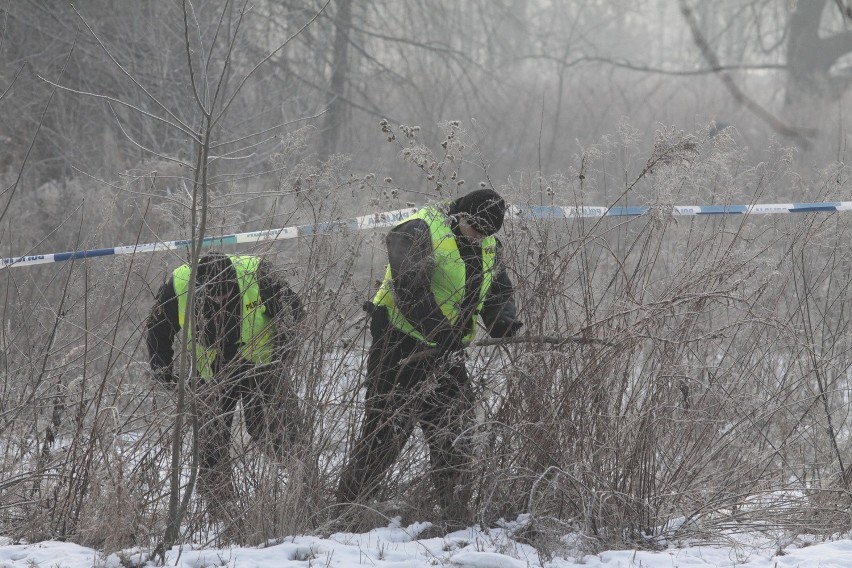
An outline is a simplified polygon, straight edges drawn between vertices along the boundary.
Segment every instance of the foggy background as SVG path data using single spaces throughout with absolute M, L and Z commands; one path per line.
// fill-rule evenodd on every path
M 474 435 L 475 514 L 485 523 L 529 513 L 535 527 L 526 537 L 545 557 L 565 553 L 565 535 L 576 531 L 583 552 L 632 545 L 645 538 L 718 535 L 721 528 L 761 526 L 827 535 L 849 527 L 852 440 L 847 425 L 852 397 L 852 301 L 852 226 L 846 214 L 673 218 L 669 206 L 850 200 L 848 141 L 852 4 L 847 0 L 402 0 L 258 1 L 88 0 L 78 1 L 0 0 L 0 258 L 145 243 L 314 223 L 425 204 L 491 185 L 513 204 L 652 206 L 652 213 L 635 219 L 512 220 L 500 231 L 527 334 L 585 340 L 555 346 L 533 342 L 467 350 L 479 400 Z M 183 442 L 180 464 L 191 468 L 190 431 L 174 433 L 175 401 L 150 378 L 142 331 L 155 291 L 168 273 L 189 258 L 184 250 L 0 269 L 0 533 L 28 539 L 60 538 L 112 550 L 163 542 L 172 440 Z M 368 343 L 361 306 L 385 271 L 384 230 L 316 235 L 225 250 L 271 257 L 304 301 L 308 312 L 292 374 L 310 421 L 290 464 L 274 464 L 246 439 L 238 438 L 240 539 L 248 543 L 317 529 L 327 521 L 342 456 L 358 425 L 364 350 Z M 405 503 L 405 519 L 429 520 L 428 458 L 420 439 L 412 439 L 380 498 Z M 214 539 L 201 512 L 189 508 L 184 535 Z
M 73 8 L 66 2 L 7 1 L 2 9 L 0 56 L 0 170 L 5 171 L 3 255 L 27 252 L 91 189 L 154 171 L 168 179 L 168 165 L 193 161 L 197 147 L 169 119 L 197 128 L 202 121 L 191 83 L 194 77 L 200 97 L 219 97 L 213 108 L 224 113 L 211 132 L 216 142 L 243 140 L 217 149 L 211 179 L 217 192 L 268 191 L 281 171 L 274 158 L 284 151 L 287 133 L 304 126 L 310 136 L 300 154 L 322 163 L 337 155 L 349 157 L 348 171 L 359 177 L 370 173 L 422 201 L 437 194 L 421 173 L 403 165 L 377 126 L 380 120 L 422 128 L 420 139 L 435 148 L 441 142 L 440 121 L 460 120 L 472 143 L 463 173 L 473 185 L 487 177 L 496 186 L 525 176 L 563 174 L 576 154 L 627 122 L 647 146 L 661 125 L 689 131 L 711 124 L 734 127 L 740 144 L 757 160 L 772 139 L 796 149 L 795 160 L 804 168 L 846 158 L 850 66 L 850 9 L 844 0 L 784 1 L 680 1 L 388 0 L 312 2 L 262 1 L 254 2 L 203 2 L 189 7 L 189 40 L 196 68 L 188 67 L 183 11 L 180 2 L 81 2 Z M 24 238 L 9 226 L 10 216 L 30 219 L 29 227 L 42 229 Z M 153 199 L 175 184 L 162 178 L 149 188 Z M 70 245 L 74 228 L 60 228 L 56 238 Z

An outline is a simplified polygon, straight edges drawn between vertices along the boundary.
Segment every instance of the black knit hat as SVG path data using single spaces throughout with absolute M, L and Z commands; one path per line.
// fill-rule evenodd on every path
M 478 189 L 456 200 L 451 208 L 449 213 L 465 213 L 469 215 L 467 219 L 468 223 L 479 232 L 486 235 L 494 235 L 502 226 L 505 214 L 506 206 L 505 202 L 501 196 L 491 189 Z

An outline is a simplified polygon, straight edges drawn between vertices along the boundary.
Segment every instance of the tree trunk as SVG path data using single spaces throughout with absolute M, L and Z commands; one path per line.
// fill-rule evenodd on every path
M 846 31 L 823 37 L 819 34 L 820 24 L 824 10 L 828 4 L 828 0 L 799 1 L 796 8 L 791 15 L 789 25 L 789 37 L 787 47 L 787 57 L 788 77 L 784 105 L 787 116 L 800 118 L 807 117 L 812 109 L 819 109 L 823 103 L 837 100 L 841 96 L 848 85 L 848 79 L 830 76 L 829 70 L 840 57 L 852 51 L 852 32 Z
M 326 159 L 336 151 L 340 138 L 340 132 L 345 120 L 345 93 L 349 71 L 348 53 L 349 49 L 349 34 L 352 22 L 352 0 L 338 0 L 338 6 L 334 21 L 335 31 L 332 60 L 332 67 L 328 107 L 320 137 L 319 146 L 319 153 L 320 159 Z

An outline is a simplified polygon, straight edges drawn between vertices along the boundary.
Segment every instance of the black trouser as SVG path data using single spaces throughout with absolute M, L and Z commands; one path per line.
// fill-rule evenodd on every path
M 199 472 L 200 489 L 205 497 L 214 501 L 223 502 L 234 496 L 230 453 L 231 431 L 237 404 L 241 401 L 246 429 L 253 440 L 261 443 L 277 458 L 281 458 L 296 435 L 300 424 L 300 412 L 297 398 L 288 379 L 279 367 L 257 367 L 246 363 L 230 372 L 224 370 L 215 380 L 202 384 L 200 391 L 201 406 L 199 410 L 200 429 L 199 434 L 200 467 Z
M 412 433 L 415 424 L 419 424 L 430 448 L 431 477 L 439 502 L 446 514 L 460 516 L 466 509 L 470 491 L 462 481 L 470 455 L 461 435 L 473 404 L 470 380 L 462 356 L 447 358 L 431 357 L 407 364 L 399 364 L 404 358 L 424 349 L 424 344 L 398 331 L 389 324 L 386 308 L 376 308 L 371 319 L 372 344 L 368 356 L 365 414 L 359 439 L 351 449 L 340 479 L 338 501 L 342 503 L 361 501 L 374 495 Z

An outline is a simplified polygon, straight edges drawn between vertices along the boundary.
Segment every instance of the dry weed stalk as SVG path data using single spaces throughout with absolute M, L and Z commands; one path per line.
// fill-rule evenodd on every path
M 654 215 L 632 219 L 511 220 L 502 235 L 528 334 L 543 337 L 581 337 L 600 342 L 487 344 L 468 350 L 480 403 L 467 434 L 474 453 L 470 474 L 477 514 L 483 523 L 530 514 L 522 536 L 552 554 L 561 552 L 560 536 L 576 530 L 587 548 L 652 545 L 666 539 L 752 529 L 765 520 L 781 531 L 832 532 L 849 519 L 847 436 L 849 346 L 850 222 L 842 216 L 680 218 L 664 212 L 672 204 L 754 201 L 795 180 L 780 148 L 760 167 L 741 164 L 733 141 L 703 130 L 687 136 L 665 130 L 645 155 L 628 128 L 623 137 L 588 149 L 565 174 L 543 180 L 555 205 L 655 204 Z M 6 272 L 0 407 L 0 532 L 27 539 L 66 538 L 109 549 L 153 545 L 164 529 L 173 398 L 150 381 L 140 329 L 161 276 L 181 258 L 136 256 Z M 192 500 L 181 534 L 251 543 L 316 529 L 336 513 L 332 501 L 343 452 L 356 430 L 366 338 L 362 305 L 386 259 L 379 232 L 338 232 L 240 251 L 267 254 L 282 265 L 306 304 L 308 315 L 300 330 L 301 344 L 289 371 L 303 401 L 304 420 L 291 455 L 277 462 L 254 444 L 242 441 L 232 457 L 238 496 L 228 532 L 218 532 Z M 352 213 L 345 205 L 353 191 L 382 208 L 396 198 L 366 186 L 361 191 L 331 162 L 297 192 L 294 186 L 308 165 L 282 177 L 266 222 L 273 225 L 284 210 L 291 219 L 324 220 Z M 394 510 L 410 520 L 430 520 L 426 452 L 415 436 L 382 490 L 380 512 Z M 811 201 L 848 192 L 846 170 L 835 168 L 819 174 Z M 512 203 L 530 202 L 539 179 L 531 175 L 499 189 Z M 120 229 L 102 223 L 88 238 L 93 242 L 117 238 Z M 183 437 L 181 468 L 188 467 L 190 437 Z M 612 179 L 623 179 L 631 191 L 613 190 Z M 649 169 L 647 156 L 666 156 Z

